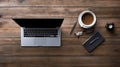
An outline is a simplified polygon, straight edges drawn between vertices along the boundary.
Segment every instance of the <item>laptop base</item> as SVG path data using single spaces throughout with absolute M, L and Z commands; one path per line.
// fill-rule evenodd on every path
M 61 46 L 61 29 L 58 29 L 58 33 L 57 37 L 24 37 L 24 28 L 21 28 L 21 46 Z

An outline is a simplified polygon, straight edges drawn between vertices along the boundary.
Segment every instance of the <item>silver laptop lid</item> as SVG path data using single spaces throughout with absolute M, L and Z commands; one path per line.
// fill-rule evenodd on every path
M 32 18 L 34 19 L 28 18 L 13 18 L 13 19 L 19 26 L 27 28 L 59 28 L 61 25 L 64 19 L 62 18 Z

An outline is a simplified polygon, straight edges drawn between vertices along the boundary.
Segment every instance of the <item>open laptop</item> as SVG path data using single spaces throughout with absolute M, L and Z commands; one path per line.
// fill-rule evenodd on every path
M 13 18 L 14 21 L 20 26 L 21 26 L 21 46 L 61 46 L 61 30 L 60 28 L 64 19 L 62 18 L 41 18 L 37 19 L 25 18 L 26 19 L 20 18 Z

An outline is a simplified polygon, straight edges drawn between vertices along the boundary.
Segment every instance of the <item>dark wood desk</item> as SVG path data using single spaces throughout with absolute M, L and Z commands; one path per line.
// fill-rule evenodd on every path
M 0 67 L 120 67 L 120 0 L 1 0 L 0 3 L 0 15 L 2 15 L 2 18 L 0 18 Z M 63 17 L 65 18 L 64 22 L 62 26 L 62 47 L 57 48 L 47 47 L 21 47 L 20 44 L 20 27 L 10 18 L 14 18 L 12 17 L 25 18 L 31 18 L 50 17 Z M 97 31 L 98 31 L 105 37 L 106 41 L 97 48 L 94 52 L 90 53 L 87 52 L 82 45 L 82 44 L 90 35 L 85 34 L 78 39 L 73 35 L 69 35 L 72 26 L 77 20 L 77 18 L 80 12 L 87 9 L 89 9 L 96 13 L 97 19 L 97 23 L 95 29 Z M 112 22 L 115 23 L 115 33 L 113 34 L 109 33 L 105 28 L 105 24 L 108 22 Z M 78 31 L 80 29 L 78 24 L 74 32 Z

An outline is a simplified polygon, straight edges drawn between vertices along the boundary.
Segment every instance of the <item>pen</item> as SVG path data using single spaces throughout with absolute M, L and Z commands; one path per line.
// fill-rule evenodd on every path
M 70 36 L 72 34 L 77 24 L 77 22 L 75 22 L 70 32 Z

